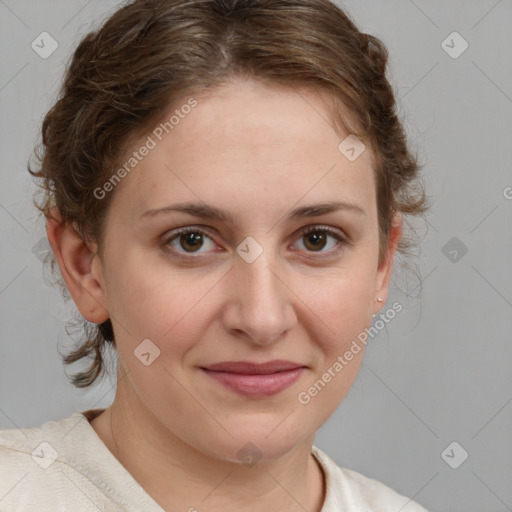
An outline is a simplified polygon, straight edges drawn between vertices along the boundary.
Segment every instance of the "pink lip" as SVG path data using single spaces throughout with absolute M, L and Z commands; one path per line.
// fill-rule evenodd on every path
M 219 363 L 201 368 L 206 374 L 220 382 L 231 389 L 241 394 L 255 398 L 270 396 L 280 392 L 293 384 L 300 376 L 305 369 L 305 366 L 290 361 L 278 360 L 274 360 L 263 364 L 241 361 L 234 361 Z

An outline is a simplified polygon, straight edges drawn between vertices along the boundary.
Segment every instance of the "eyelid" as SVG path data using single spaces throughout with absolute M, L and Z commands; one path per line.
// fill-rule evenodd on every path
M 324 231 L 328 233 L 334 237 L 345 240 L 349 237 L 345 236 L 341 230 L 326 225 L 318 224 L 316 225 L 310 225 L 303 228 L 299 231 L 299 235 L 302 235 L 317 231 Z

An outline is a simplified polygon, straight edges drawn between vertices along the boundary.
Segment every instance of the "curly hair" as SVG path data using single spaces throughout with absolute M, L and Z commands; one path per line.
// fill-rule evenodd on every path
M 377 195 L 380 254 L 385 254 L 395 213 L 418 216 L 427 210 L 425 193 L 419 175 L 421 166 L 411 152 L 397 109 L 394 91 L 386 76 L 388 51 L 380 39 L 360 31 L 346 13 L 330 0 L 135 0 L 122 6 L 97 30 L 86 35 L 78 45 L 68 64 L 58 98 L 42 122 L 42 142 L 34 149 L 38 169 L 28 166 L 29 172 L 38 179 L 43 198 L 34 204 L 48 218 L 56 206 L 65 221 L 73 224 L 84 240 L 94 241 L 102 255 L 104 224 L 112 194 L 101 200 L 93 192 L 108 180 L 130 144 L 161 119 L 172 103 L 194 91 L 199 92 L 221 85 L 232 77 L 246 76 L 272 84 L 290 87 L 309 86 L 329 92 L 334 101 L 331 121 L 335 127 L 355 135 L 372 148 Z M 100 325 L 83 323 L 78 346 L 63 358 L 65 365 L 87 358 L 89 367 L 71 378 L 76 387 L 89 387 L 105 370 L 104 352 L 108 345 L 115 346 L 112 322 L 108 320 Z M 402 235 L 396 252 L 404 254 L 413 246 L 413 239 Z M 342 116 L 343 108 L 348 109 L 354 124 Z M 54 273 L 55 257 L 50 265 Z

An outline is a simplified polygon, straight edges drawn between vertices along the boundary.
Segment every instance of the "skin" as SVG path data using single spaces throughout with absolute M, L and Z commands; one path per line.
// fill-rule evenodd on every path
M 390 233 L 389 249 L 379 264 L 377 204 L 371 154 L 369 147 L 352 163 L 337 148 L 347 134 L 337 134 L 329 123 L 329 99 L 317 90 L 270 87 L 254 81 L 237 79 L 196 98 L 199 104 L 115 187 L 105 226 L 106 243 L 102 259 L 94 242 L 86 245 L 71 226 L 58 217 L 47 222 L 47 233 L 68 288 L 83 317 L 96 324 L 112 318 L 119 358 L 118 383 L 114 403 L 90 423 L 104 443 L 159 505 L 168 510 L 305 510 L 319 512 L 325 496 L 323 474 L 310 452 L 316 432 L 340 404 L 358 373 L 363 350 L 306 406 L 298 402 L 298 393 L 307 390 L 348 348 L 386 301 L 397 241 L 402 233 L 399 219 Z M 268 398 L 251 398 L 238 394 L 204 374 L 200 366 L 231 360 L 264 362 L 276 359 L 296 361 L 308 367 L 291 387 Z M 232 214 L 234 224 L 175 212 L 139 219 L 145 211 L 185 201 L 213 205 Z M 360 205 L 364 215 L 344 209 L 314 217 L 288 220 L 287 213 L 300 206 L 342 200 Z M 204 229 L 203 244 L 190 254 L 178 237 L 164 245 L 177 228 L 189 226 Z M 316 247 L 300 230 L 316 225 L 332 227 L 349 242 L 343 245 L 330 235 Z M 235 249 L 249 235 L 263 248 L 263 253 L 251 264 L 239 256 Z M 147 367 L 133 353 L 143 339 L 151 339 L 161 354 Z M 241 463 L 236 453 L 250 441 L 262 457 L 253 467 Z M 185 256 L 179 259 L 170 248 Z

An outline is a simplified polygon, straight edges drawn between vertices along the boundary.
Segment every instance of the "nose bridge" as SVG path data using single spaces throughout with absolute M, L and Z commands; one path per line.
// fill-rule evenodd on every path
M 232 284 L 232 290 L 235 290 L 234 303 L 234 311 L 230 317 L 227 327 L 239 331 L 244 331 L 255 343 L 264 344 L 273 342 L 292 326 L 295 318 L 292 305 L 290 292 L 285 285 L 274 251 L 265 250 L 251 263 L 238 256 L 232 277 L 236 282 Z

